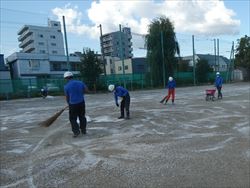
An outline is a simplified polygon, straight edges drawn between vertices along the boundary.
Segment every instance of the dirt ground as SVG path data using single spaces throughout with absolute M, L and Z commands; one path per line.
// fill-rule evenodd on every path
M 40 127 L 38 123 L 49 117 L 66 105 L 63 97 L 56 97 L 50 96 L 46 99 L 38 98 L 4 101 L 0 102 L 1 111 L 0 116 L 1 123 L 0 136 L 0 161 L 1 165 L 0 176 L 0 188 L 7 188 L 13 187 L 44 188 L 58 187 L 63 188 L 78 188 L 82 187 L 99 188 L 123 187 L 140 188 L 192 187 L 199 188 L 205 187 L 218 188 L 224 187 L 241 188 L 250 188 L 250 83 L 236 83 L 232 84 L 225 84 L 223 88 L 223 100 L 205 101 L 205 90 L 213 87 L 212 85 L 208 86 L 186 87 L 176 89 L 176 100 L 175 105 L 169 104 L 165 105 L 158 103 L 166 93 L 165 89 L 130 92 L 131 98 L 131 120 L 118 120 L 119 110 L 116 106 L 111 93 L 86 95 L 86 113 L 88 120 L 87 134 L 73 139 L 68 117 L 67 109 L 49 128 Z

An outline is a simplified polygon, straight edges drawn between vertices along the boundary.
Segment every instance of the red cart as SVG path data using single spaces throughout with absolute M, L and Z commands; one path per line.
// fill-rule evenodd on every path
M 214 101 L 215 97 L 214 95 L 216 91 L 216 89 L 207 89 L 206 92 L 206 99 L 205 97 L 206 101 L 210 100 Z

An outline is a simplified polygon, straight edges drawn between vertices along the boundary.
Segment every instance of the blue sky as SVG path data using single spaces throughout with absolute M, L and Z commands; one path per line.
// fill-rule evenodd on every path
M 35 0 L 22 1 L 6 0 L 0 0 L 0 6 L 1 10 L 0 17 L 0 53 L 5 55 L 5 57 L 20 50 L 18 47 L 17 32 L 24 25 L 31 25 L 46 26 L 48 18 L 54 20 L 62 20 L 62 15 L 66 17 L 67 32 L 69 52 L 80 51 L 86 46 L 100 53 L 99 34 L 98 24 L 102 24 L 104 33 L 115 31 L 119 30 L 119 24 L 130 27 L 133 33 L 144 35 L 147 33 L 147 26 L 153 19 L 161 15 L 168 17 L 174 24 L 175 30 L 181 51 L 181 55 L 192 55 L 192 35 L 195 35 L 195 53 L 214 54 L 214 44 L 213 39 L 220 39 L 220 54 L 229 57 L 232 44 L 232 40 L 236 43 L 238 39 L 250 33 L 249 16 L 250 4 L 248 0 L 228 0 L 224 1 L 212 0 L 201 1 L 175 0 L 146 1 L 148 0 L 118 1 L 91 1 L 83 0 L 73 1 L 45 0 L 41 1 Z M 143 36 L 132 34 L 133 42 L 134 56 L 136 57 L 145 55 L 147 51 L 139 49 L 143 46 Z

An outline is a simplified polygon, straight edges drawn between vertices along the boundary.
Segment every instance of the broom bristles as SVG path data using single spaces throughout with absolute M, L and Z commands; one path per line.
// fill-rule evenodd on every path
M 48 127 L 62 114 L 64 110 L 68 108 L 68 106 L 65 107 L 58 112 L 56 113 L 52 116 L 46 120 L 40 123 L 39 124 L 39 125 L 44 127 Z

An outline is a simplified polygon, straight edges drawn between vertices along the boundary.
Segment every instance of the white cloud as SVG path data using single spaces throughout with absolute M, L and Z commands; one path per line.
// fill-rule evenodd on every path
M 56 8 L 52 10 L 53 14 L 57 16 L 60 21 L 63 14 L 65 16 L 67 27 L 67 31 L 81 35 L 87 35 L 93 38 L 99 37 L 99 30 L 98 25 L 102 23 L 103 33 L 105 33 L 119 30 L 119 24 L 131 27 L 132 32 L 136 33 L 147 34 L 148 25 L 153 19 L 159 17 L 160 15 L 164 15 L 169 18 L 174 23 L 175 31 L 184 33 L 208 35 L 218 35 L 222 34 L 229 35 L 237 34 L 239 30 L 240 21 L 233 18 L 235 14 L 233 10 L 226 8 L 223 1 L 215 0 L 197 1 L 199 0 L 187 1 L 155 1 L 144 1 L 140 0 L 126 1 L 107 1 L 102 0 L 98 1 L 93 1 L 90 8 L 87 10 L 88 18 L 84 18 L 78 7 L 74 7 L 69 4 L 62 8 Z M 86 25 L 81 22 L 87 19 L 93 24 L 91 25 Z

